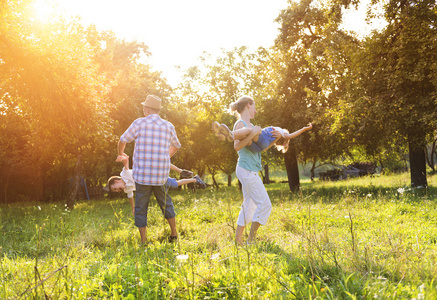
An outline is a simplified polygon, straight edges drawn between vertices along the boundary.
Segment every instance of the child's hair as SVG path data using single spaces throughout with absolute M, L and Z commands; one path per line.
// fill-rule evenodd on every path
M 290 140 L 286 140 L 284 137 L 281 137 L 275 144 L 276 149 L 281 152 L 284 153 L 288 151 L 289 145 Z M 282 129 L 284 132 L 289 133 L 287 129 Z
M 114 185 L 116 180 L 120 180 L 123 179 L 119 176 L 113 176 L 109 178 L 107 184 L 107 186 L 110 188 L 108 189 L 112 191 L 111 187 L 113 186 L 111 185 Z
M 247 104 L 253 104 L 254 102 L 254 100 L 249 96 L 241 96 L 237 101 L 230 104 L 229 109 L 230 107 L 230 111 L 233 115 L 236 111 L 239 114 L 241 114 Z

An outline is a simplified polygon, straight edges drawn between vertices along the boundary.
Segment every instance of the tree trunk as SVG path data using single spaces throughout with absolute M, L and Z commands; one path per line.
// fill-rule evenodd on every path
M 231 186 L 232 181 L 232 177 L 231 174 L 227 174 L 228 182 L 228 186 Z
M 432 170 L 433 171 L 434 171 L 434 167 L 432 163 L 431 162 L 431 161 L 430 157 L 431 155 L 431 159 L 432 157 L 432 151 L 431 154 L 429 157 L 428 154 L 429 156 L 428 146 L 426 146 L 424 150 L 425 151 L 425 155 L 426 163 Z
M 66 203 L 68 208 L 72 209 L 74 206 L 78 191 L 80 187 L 80 178 L 81 172 L 82 158 L 80 153 L 77 157 L 74 175 L 73 174 L 73 179 L 72 188 L 69 194 L 69 196 Z
M 211 174 L 213 182 L 213 184 L 218 190 L 219 186 L 215 179 L 215 174 Z
M 413 187 L 417 187 L 421 186 L 423 187 L 427 187 L 426 166 L 426 161 L 424 148 L 424 144 L 425 138 L 417 138 L 417 136 L 413 138 L 409 138 L 409 157 L 410 163 L 411 185 Z
M 310 170 L 310 175 L 311 181 L 314 181 L 315 175 L 316 160 L 314 160 Z
M 435 154 L 437 158 L 436 152 L 436 148 L 437 140 L 434 140 L 433 144 L 432 145 L 430 156 L 430 164 L 433 171 L 434 173 L 435 171 L 435 165 L 434 160 L 434 156 Z
M 294 146 L 292 146 L 290 141 L 290 146 L 288 152 L 284 153 L 284 157 L 285 165 L 287 173 L 288 180 L 290 191 L 294 192 L 299 191 L 300 188 L 299 175 L 298 165 L 296 152 Z
M 264 180 L 263 179 L 264 184 L 270 184 L 269 171 L 269 166 L 267 162 L 264 166 L 265 175 Z

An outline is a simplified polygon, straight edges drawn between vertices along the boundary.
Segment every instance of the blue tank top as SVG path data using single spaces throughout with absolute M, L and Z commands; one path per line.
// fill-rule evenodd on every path
M 261 153 L 259 152 L 255 153 L 251 151 L 246 147 L 243 147 L 242 149 L 238 151 L 239 158 L 238 159 L 237 165 L 240 167 L 250 171 L 257 172 L 261 170 L 262 169 L 261 158 Z M 247 128 L 248 126 L 243 120 L 239 119 L 234 125 L 234 131 L 238 122 L 242 121 Z

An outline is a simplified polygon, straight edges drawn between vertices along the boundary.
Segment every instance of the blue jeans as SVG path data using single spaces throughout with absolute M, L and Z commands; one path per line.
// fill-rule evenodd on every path
M 136 183 L 135 206 L 135 226 L 139 227 L 139 228 L 147 226 L 147 218 L 149 202 L 151 196 L 153 192 L 157 200 L 162 212 L 166 219 L 170 219 L 176 216 L 171 198 L 165 191 L 163 186 L 156 186 L 144 185 Z

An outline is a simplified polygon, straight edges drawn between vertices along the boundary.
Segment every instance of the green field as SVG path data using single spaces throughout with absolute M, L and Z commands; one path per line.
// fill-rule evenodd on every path
M 268 224 L 260 228 L 256 245 L 236 246 L 233 241 L 236 219 L 242 199 L 237 187 L 191 191 L 172 192 L 177 214 L 177 224 L 180 238 L 177 244 L 167 244 L 168 228 L 155 201 L 149 212 L 149 244 L 145 247 L 139 245 L 139 235 L 134 225 L 128 202 L 124 199 L 79 202 L 71 212 L 62 203 L 40 204 L 17 204 L 0 206 L 1 225 L 0 272 L 0 299 L 198 299 L 437 299 L 437 175 L 428 176 L 429 189 L 408 189 L 409 174 L 369 177 L 337 182 L 311 182 L 304 179 L 300 194 L 290 194 L 287 183 L 275 183 L 266 186 L 273 204 L 273 210 Z

